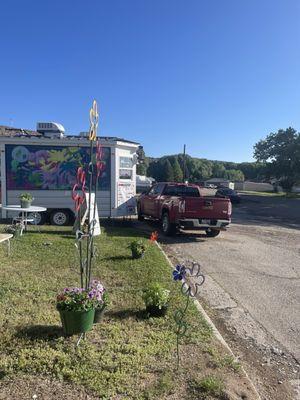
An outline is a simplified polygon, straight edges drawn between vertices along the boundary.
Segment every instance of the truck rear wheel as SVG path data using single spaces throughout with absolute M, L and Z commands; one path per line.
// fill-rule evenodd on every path
M 50 224 L 52 225 L 59 226 L 63 226 L 68 224 L 70 220 L 70 216 L 67 210 L 59 209 L 61 210 L 55 210 L 51 213 L 50 218 Z
M 144 216 L 142 215 L 140 206 L 138 206 L 138 221 L 144 221 Z
M 206 235 L 209 237 L 215 237 L 219 235 L 220 234 L 220 230 L 209 228 L 207 229 L 206 230 Z
M 171 236 L 175 234 L 176 230 L 176 226 L 175 224 L 170 222 L 170 220 L 168 212 L 164 212 L 162 216 L 162 230 L 165 236 Z

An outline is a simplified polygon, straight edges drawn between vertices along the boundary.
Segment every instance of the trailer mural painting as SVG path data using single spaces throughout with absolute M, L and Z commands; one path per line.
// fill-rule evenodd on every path
M 6 182 L 7 190 L 71 190 L 76 180 L 76 172 L 79 166 L 85 166 L 88 160 L 88 147 L 51 146 L 23 145 L 5 145 L 6 163 Z M 103 168 L 98 184 L 99 190 L 105 191 L 110 190 L 111 184 L 111 176 L 110 147 L 102 147 L 102 156 Z

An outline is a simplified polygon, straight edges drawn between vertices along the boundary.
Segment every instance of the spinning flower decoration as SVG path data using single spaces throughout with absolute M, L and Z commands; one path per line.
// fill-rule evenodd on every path
M 172 273 L 174 281 L 182 281 L 181 288 L 181 293 L 187 298 L 186 303 L 184 308 L 179 308 L 175 311 L 174 315 L 174 319 L 176 324 L 176 330 L 175 330 L 177 341 L 177 369 L 179 368 L 180 358 L 179 348 L 180 340 L 185 334 L 187 330 L 188 326 L 185 320 L 186 313 L 188 309 L 190 298 L 194 298 L 197 294 L 200 286 L 202 286 L 205 281 L 205 276 L 201 273 L 200 268 L 200 264 L 191 261 L 191 267 L 187 267 L 183 264 L 178 264 Z
M 184 276 L 189 280 L 188 285 L 185 281 L 182 285 L 182 286 L 181 290 L 184 295 L 189 295 L 187 296 L 195 297 L 197 294 L 200 286 L 202 286 L 205 281 L 205 276 L 201 273 L 200 268 L 200 264 L 192 262 L 192 266 L 191 268 L 187 268 L 183 266 L 180 268 L 184 268 L 185 272 Z
M 184 265 L 178 265 L 175 268 L 174 272 L 173 270 L 173 278 L 175 281 L 178 280 L 182 280 L 184 277 L 186 273 L 186 269 Z

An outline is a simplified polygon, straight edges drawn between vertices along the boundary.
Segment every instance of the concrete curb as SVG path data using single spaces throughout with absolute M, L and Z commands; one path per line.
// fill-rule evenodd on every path
M 213 332 L 215 336 L 221 343 L 229 352 L 236 360 L 236 357 L 232 350 L 227 343 L 212 321 L 203 308 L 200 303 L 197 299 L 193 298 L 194 303 L 199 312 L 201 313 L 208 324 L 211 327 Z M 251 387 L 256 395 L 258 400 L 262 400 L 257 390 L 246 371 L 245 370 L 241 364 L 242 373 L 243 372 L 247 379 Z M 162 248 L 160 244 L 156 241 L 155 243 L 160 250 L 161 252 L 172 269 L 174 269 L 174 266 L 169 258 L 165 252 Z

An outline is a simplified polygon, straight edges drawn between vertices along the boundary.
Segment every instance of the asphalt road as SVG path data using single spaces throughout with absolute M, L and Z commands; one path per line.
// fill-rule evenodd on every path
M 244 196 L 241 204 L 233 207 L 233 222 L 228 231 L 221 233 L 217 238 L 207 238 L 199 233 L 189 234 L 183 233 L 174 238 L 166 240 L 165 244 L 168 252 L 179 260 L 193 260 L 199 262 L 207 279 L 202 291 L 202 297 L 219 315 L 229 325 L 236 336 L 251 339 L 259 348 L 268 348 L 278 354 L 289 354 L 300 362 L 300 199 L 288 199 L 248 196 Z M 299 379 L 299 370 L 294 370 L 293 379 Z

